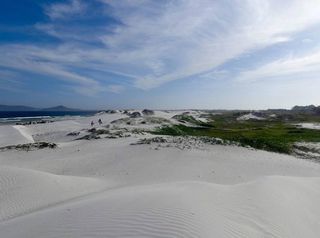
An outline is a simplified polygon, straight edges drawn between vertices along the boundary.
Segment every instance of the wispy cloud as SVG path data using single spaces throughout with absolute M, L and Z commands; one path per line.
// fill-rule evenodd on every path
M 78 0 L 70 0 L 63 3 L 56 3 L 45 7 L 44 11 L 49 17 L 49 21 L 36 23 L 35 28 L 44 32 L 49 35 L 59 39 L 57 43 L 47 44 L 32 43 L 15 45 L 9 44 L 0 46 L 0 66 L 15 69 L 23 70 L 54 77 L 58 80 L 65 81 L 72 83 L 76 91 L 88 95 L 106 91 L 119 93 L 126 87 L 121 78 L 129 79 L 131 84 L 140 89 L 151 89 L 160 86 L 165 83 L 190 77 L 196 77 L 202 74 L 209 76 L 210 72 L 219 72 L 218 67 L 247 53 L 252 53 L 270 46 L 291 41 L 296 34 L 320 23 L 320 5 L 318 0 L 303 1 L 299 0 L 285 0 L 281 1 L 271 0 L 224 0 L 219 1 L 203 0 L 199 1 L 187 0 L 166 1 L 134 0 L 117 1 L 109 0 L 84 1 Z M 264 66 L 259 69 L 242 73 L 238 78 L 250 80 L 269 76 L 274 69 L 283 75 L 288 71 L 293 71 L 295 65 L 304 65 L 304 69 L 315 70 L 312 62 L 316 63 L 318 56 L 310 54 L 300 58 L 284 59 Z M 110 18 L 108 21 L 83 25 L 68 24 L 69 19 L 91 14 L 88 10 L 88 5 L 94 2 L 100 2 L 105 9 L 104 14 Z M 79 72 L 96 70 L 117 75 L 118 83 L 97 79 L 88 72 L 85 77 Z
M 124 86 L 120 85 L 119 85 L 113 84 L 115 85 L 108 85 L 106 89 L 106 91 L 112 92 L 115 93 L 120 93 L 124 91 L 125 90 Z
M 0 90 L 3 90 L 15 92 L 21 92 L 22 90 L 22 84 L 19 80 L 19 77 L 18 73 L 8 70 L 6 70 L 0 69 Z
M 62 19 L 70 17 L 74 15 L 83 13 L 83 12 L 85 9 L 85 4 L 79 0 L 69 0 L 65 3 L 57 3 L 49 5 L 45 7 L 45 12 L 50 18 L 54 20 L 57 19 Z
M 242 72 L 237 76 L 236 81 L 245 82 L 249 82 L 261 80 L 268 80 L 275 79 L 279 80 L 284 79 L 292 79 L 294 80 L 298 78 L 302 79 L 314 79 L 319 80 L 320 70 L 320 50 L 318 49 L 306 54 L 295 56 L 291 55 L 291 56 L 284 57 L 262 65 L 252 70 L 246 70 Z
M 159 7 L 159 2 L 149 1 L 136 1 L 128 5 L 118 1 L 105 1 L 113 6 L 115 16 L 125 23 L 117 28 L 114 34 L 104 36 L 103 41 L 117 57 L 117 62 L 126 66 L 138 61 L 136 68 L 141 68 L 142 73 L 135 83 L 138 88 L 151 88 L 170 81 L 206 72 L 244 53 L 289 40 L 294 33 L 301 31 L 320 21 L 319 11 L 320 7 L 318 1 L 311 1 L 305 2 L 295 1 L 192 1 L 179 1 L 167 2 Z M 150 62 L 162 66 L 159 68 L 153 68 Z

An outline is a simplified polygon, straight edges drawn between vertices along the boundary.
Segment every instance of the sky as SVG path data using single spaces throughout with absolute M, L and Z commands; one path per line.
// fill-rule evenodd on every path
M 320 0 L 168 0 L 14 0 L 0 0 L 0 104 L 46 107 L 62 104 L 71 107 L 86 109 L 125 108 L 176 109 L 188 108 L 209 109 L 246 109 L 289 108 L 295 105 L 320 104 Z

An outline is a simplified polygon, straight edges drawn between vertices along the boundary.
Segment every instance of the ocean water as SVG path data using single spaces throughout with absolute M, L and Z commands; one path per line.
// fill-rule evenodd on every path
M 0 124 L 12 124 L 29 121 L 49 120 L 53 120 L 59 118 L 67 117 L 72 116 L 89 116 L 93 115 L 98 112 L 96 111 L 0 111 Z

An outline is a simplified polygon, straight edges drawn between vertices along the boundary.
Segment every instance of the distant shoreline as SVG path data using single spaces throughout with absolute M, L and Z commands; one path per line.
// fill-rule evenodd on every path
M 74 116 L 89 116 L 93 115 L 99 111 L 0 111 L 0 125 L 3 124 L 13 124 L 30 121 L 30 122 L 34 121 L 43 120 L 52 120 L 59 117 Z

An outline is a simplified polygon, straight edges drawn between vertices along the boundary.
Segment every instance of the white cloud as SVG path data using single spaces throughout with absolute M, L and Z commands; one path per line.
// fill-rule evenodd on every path
M 58 80 L 66 81 L 79 86 L 77 88 L 81 87 L 87 89 L 83 92 L 91 92 L 89 94 L 93 94 L 102 91 L 99 83 L 95 80 L 91 78 L 84 76 L 80 75 L 69 70 L 66 63 L 62 63 L 58 58 L 59 52 L 54 53 L 54 51 L 48 50 L 42 50 L 37 47 L 25 47 L 21 45 L 9 45 L 0 47 L 0 53 L 2 56 L 0 59 L 0 66 L 39 74 L 53 77 Z M 76 55 L 72 58 L 70 54 L 67 58 L 69 62 L 76 59 Z M 63 54 L 59 56 L 64 57 Z
M 244 54 L 250 53 L 268 46 L 289 41 L 297 34 L 320 22 L 320 5 L 318 0 L 303 1 L 299 0 L 222 0 L 218 1 L 206 0 L 197 1 L 191 0 L 162 1 L 140 0 L 99 0 L 111 6 L 107 13 L 122 23 L 115 26 L 107 21 L 104 27 L 95 28 L 94 24 L 85 27 L 81 26 L 67 25 L 69 16 L 78 16 L 84 12 L 90 1 L 70 0 L 65 3 L 52 4 L 44 9 L 52 21 L 36 24 L 36 28 L 60 39 L 61 43 L 54 46 L 34 43 L 15 45 L 0 45 L 0 66 L 33 72 L 54 77 L 77 85 L 76 90 L 81 93 L 90 94 L 108 91 L 122 92 L 123 81 L 116 82 L 116 86 L 104 86 L 104 83 L 89 76 L 84 76 L 79 73 L 87 70 L 107 72 L 125 77 L 137 88 L 146 89 L 157 87 L 167 82 L 217 71 L 217 67 Z M 270 74 L 268 68 L 263 70 Z M 64 19 L 63 24 L 58 20 Z M 98 40 L 101 44 L 96 44 Z
M 250 82 L 259 80 L 282 79 L 286 79 L 288 78 L 293 80 L 298 78 L 301 79 L 315 79 L 320 81 L 319 74 L 320 76 L 320 51 L 319 49 L 304 55 L 300 56 L 291 56 L 279 59 L 276 60 L 263 65 L 255 69 L 241 72 L 236 79 L 236 81 L 245 82 Z
M 205 0 L 199 1 L 183 0 L 168 2 L 159 7 L 159 2 L 149 1 L 135 1 L 129 5 L 125 4 L 121 1 L 106 1 L 114 7 L 114 14 L 125 24 L 119 26 L 112 35 L 106 35 L 101 39 L 109 48 L 109 52 L 117 56 L 115 60 L 117 64 L 122 64 L 124 68 L 133 65 L 142 72 L 135 83 L 136 87 L 148 89 L 170 81 L 206 72 L 246 52 L 256 50 L 271 45 L 291 40 L 292 35 L 320 22 L 320 5 L 317 0 L 303 1 L 277 1 L 273 0 L 267 1 L 254 0 L 240 1 L 213 1 Z M 161 66 L 161 71 L 149 63 L 154 62 Z
M 85 9 L 85 5 L 79 0 L 70 0 L 65 3 L 60 3 L 52 4 L 46 7 L 45 12 L 52 20 L 59 19 L 67 18 L 73 15 L 82 13 Z
M 106 91 L 108 91 L 114 93 L 119 93 L 123 92 L 125 88 L 121 85 L 112 84 L 114 85 L 109 85 L 106 87 Z

